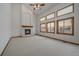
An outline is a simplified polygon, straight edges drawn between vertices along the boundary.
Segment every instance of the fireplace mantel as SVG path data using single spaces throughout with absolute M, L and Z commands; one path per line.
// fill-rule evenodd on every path
M 23 25 L 20 27 L 27 28 L 32 28 L 34 26 L 28 25 Z

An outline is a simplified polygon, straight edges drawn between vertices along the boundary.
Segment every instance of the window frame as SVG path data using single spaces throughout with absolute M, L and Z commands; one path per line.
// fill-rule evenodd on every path
M 74 17 L 70 17 L 68 18 L 57 20 L 57 34 L 61 34 L 70 35 L 74 35 Z M 64 31 L 63 29 L 63 33 L 60 33 L 58 30 L 59 26 L 58 28 L 58 23 L 59 21 L 63 21 L 63 22 L 68 19 L 72 19 L 72 33 L 71 34 L 69 33 L 64 33 Z M 62 27 L 64 28 L 64 26 Z
M 46 25 L 47 29 L 47 33 L 51 33 L 55 34 L 55 21 L 52 21 L 51 22 L 47 22 Z M 51 23 L 53 22 L 54 24 L 54 32 L 51 32 Z M 47 24 L 50 23 L 50 32 L 48 32 L 48 28 Z
M 47 28 L 46 23 L 41 23 L 40 26 L 40 32 L 46 33 L 47 31 Z M 42 31 L 41 29 L 41 25 L 44 24 L 45 24 L 46 28 L 45 26 L 46 30 L 46 31 Z
M 46 19 L 49 20 L 55 18 L 55 12 L 51 12 L 53 13 L 50 13 L 46 16 Z M 49 19 L 47 19 L 47 16 L 52 15 L 50 14 L 54 14 L 54 17 Z
M 56 16 L 58 17 L 69 14 L 74 12 L 74 4 L 69 4 L 71 5 L 65 6 L 65 7 L 60 9 L 56 11 Z M 73 11 L 68 13 L 64 14 L 58 16 L 58 11 L 62 10 L 68 7 L 71 6 L 73 6 L 72 10 L 73 8 Z

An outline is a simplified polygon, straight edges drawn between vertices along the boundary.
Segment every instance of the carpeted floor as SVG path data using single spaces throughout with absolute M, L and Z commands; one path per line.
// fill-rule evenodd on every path
M 49 38 L 38 36 L 30 36 L 32 37 L 22 38 L 13 38 L 8 45 L 3 54 L 3 56 L 65 56 L 72 55 L 70 56 L 74 55 L 78 55 L 79 57 L 79 46 L 77 45 L 70 44 L 68 43 L 64 43 L 60 41 L 54 40 Z

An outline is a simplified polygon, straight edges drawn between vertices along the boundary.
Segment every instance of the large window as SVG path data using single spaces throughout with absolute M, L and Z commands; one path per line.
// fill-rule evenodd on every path
M 74 4 L 70 5 L 62 9 L 57 11 L 57 16 L 59 16 L 70 13 L 74 11 L 74 5 L 72 5 Z
M 45 17 L 44 17 L 40 19 L 40 21 L 44 21 L 45 19 Z
M 51 32 L 54 33 L 55 33 L 55 22 L 51 22 Z
M 40 24 L 41 33 L 42 32 L 46 32 L 46 24 L 44 23 L 45 24 Z
M 47 32 L 51 33 L 55 33 L 55 22 L 54 21 L 52 22 L 48 22 L 47 25 Z
M 55 17 L 55 13 L 50 13 L 52 14 L 47 15 L 47 19 L 51 19 Z
M 55 33 L 55 28 L 56 28 L 56 34 L 63 34 L 70 35 L 74 35 L 74 17 L 72 15 L 74 12 L 74 4 L 71 4 L 61 9 L 57 10 L 54 10 L 57 12 L 53 12 L 49 14 L 48 15 L 41 18 L 41 19 L 39 20 L 44 22 L 39 22 L 41 23 L 40 28 L 41 33 L 42 32 L 51 33 Z M 65 15 L 66 13 L 67 18 L 63 19 L 62 20 L 63 17 L 61 16 Z M 69 17 L 68 15 L 71 14 L 70 16 L 72 17 Z M 61 19 L 61 20 L 58 19 L 62 18 Z M 55 21 L 56 19 L 56 23 Z M 45 20 L 46 21 L 44 21 L 44 20 Z M 55 27 L 55 26 L 56 26 L 56 27 Z
M 66 34 L 73 35 L 74 33 L 74 17 L 70 17 L 70 18 L 59 20 L 57 22 L 57 33 L 60 34 Z

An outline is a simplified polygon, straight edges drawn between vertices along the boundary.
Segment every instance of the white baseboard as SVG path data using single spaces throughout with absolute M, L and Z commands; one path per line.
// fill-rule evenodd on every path
M 6 40 L 1 43 L 0 50 L 0 54 L 1 56 L 3 52 L 10 39 L 10 38 Z

